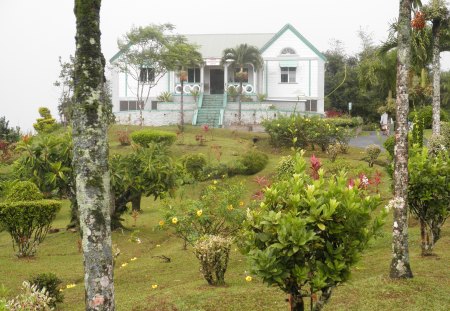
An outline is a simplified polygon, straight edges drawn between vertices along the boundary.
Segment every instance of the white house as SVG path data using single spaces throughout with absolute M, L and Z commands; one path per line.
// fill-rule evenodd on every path
M 237 121 L 238 105 L 230 95 L 230 88 L 239 85 L 235 80 L 235 70 L 230 68 L 228 64 L 220 65 L 224 48 L 232 48 L 245 43 L 259 48 L 264 62 L 263 67 L 256 71 L 250 64 L 246 69 L 248 73 L 248 81 L 244 83 L 243 92 L 247 101 L 242 103 L 242 122 L 251 124 L 258 123 L 264 118 L 273 118 L 280 114 L 302 113 L 315 114 L 324 114 L 324 65 L 327 59 L 305 38 L 292 26 L 288 24 L 276 33 L 268 34 L 211 34 L 185 35 L 188 41 L 198 45 L 205 62 L 200 68 L 188 68 L 188 81 L 184 83 L 184 118 L 186 123 L 199 124 L 209 123 L 218 126 L 228 125 Z M 175 72 L 169 72 L 160 79 L 155 87 L 151 89 L 149 99 L 145 104 L 143 113 L 144 123 L 148 125 L 163 125 L 180 123 L 180 110 L 179 99 L 181 92 L 181 84 Z M 113 110 L 119 123 L 137 123 L 140 118 L 135 94 L 136 82 L 124 73 L 112 70 L 112 90 Z M 173 102 L 161 102 L 156 99 L 162 92 L 170 92 L 173 96 Z M 121 53 L 119 51 L 110 61 L 112 65 Z M 191 96 L 191 90 L 200 91 L 198 97 Z M 265 94 L 265 99 L 261 101 L 261 94 Z

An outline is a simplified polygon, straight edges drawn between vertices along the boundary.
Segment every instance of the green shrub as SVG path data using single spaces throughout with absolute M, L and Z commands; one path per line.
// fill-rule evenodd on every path
M 336 159 L 338 155 L 342 150 L 342 148 L 340 144 L 337 143 L 329 145 L 327 149 L 327 153 L 329 154 L 331 162 L 334 162 Z
M 227 165 L 222 163 L 218 163 L 220 164 L 208 164 L 205 166 L 203 168 L 200 175 L 199 176 L 199 180 L 204 181 L 214 179 L 220 179 L 228 176 L 228 173 L 229 169 Z
M 61 207 L 61 202 L 53 200 L 37 200 L 33 201 L 21 201 L 0 203 L 0 222 L 4 228 L 11 235 L 14 249 L 18 247 L 18 257 L 22 257 L 31 256 L 35 254 L 37 247 L 44 239 L 52 223 Z
M 366 154 L 365 159 L 368 162 L 369 166 L 369 167 L 373 167 L 375 160 L 377 159 L 381 152 L 381 148 L 378 145 L 374 144 L 370 144 L 372 145 L 368 145 L 365 149 Z
M 447 149 L 446 142 L 447 144 L 445 137 L 441 135 L 439 135 L 433 134 L 428 140 L 427 145 L 428 149 L 431 154 L 437 155 L 438 153 L 445 152 Z
M 171 145 L 175 142 L 176 138 L 176 134 L 171 132 L 156 130 L 143 129 L 145 130 L 140 130 L 136 131 L 131 134 L 131 139 L 137 144 L 143 147 L 147 147 L 151 143 L 158 143 L 166 145 Z
M 450 122 L 441 122 L 441 134 L 444 138 L 447 149 L 450 149 Z
M 60 284 L 62 284 L 62 280 L 61 280 L 53 273 L 41 273 L 30 278 L 30 285 L 36 285 L 37 290 L 42 290 L 45 288 L 47 294 L 52 300 L 50 304 L 51 307 L 55 307 L 57 303 L 63 303 L 64 296 L 60 290 Z
M 164 102 L 173 102 L 173 98 L 171 93 L 167 91 L 163 92 L 157 97 L 158 102 L 159 101 Z
M 182 157 L 181 162 L 183 166 L 189 174 L 191 174 L 195 179 L 199 179 L 206 164 L 207 163 L 205 154 L 199 153 L 197 154 L 188 154 Z
M 57 124 L 55 119 L 53 118 L 49 109 L 45 107 L 40 107 L 39 109 L 39 113 L 41 117 L 36 120 L 37 122 L 33 124 L 33 126 L 38 133 L 49 133 L 54 131 L 58 128 L 58 124 Z
M 433 116 L 432 110 L 432 106 L 426 106 L 422 107 L 416 111 L 412 111 L 409 115 L 409 119 L 412 120 L 416 119 L 415 113 L 419 115 L 417 116 L 419 120 L 422 119 L 424 123 L 424 128 L 428 129 L 432 128 L 432 114 Z M 449 117 L 447 112 L 446 111 L 441 109 L 440 114 L 440 118 L 442 122 L 447 122 L 449 121 Z
M 291 310 L 302 310 L 304 292 L 317 295 L 316 304 L 324 304 L 330 297 L 332 289 L 349 279 L 352 268 L 358 260 L 372 238 L 381 231 L 387 212 L 384 208 L 379 214 L 375 214 L 380 202 L 379 195 L 369 196 L 362 187 L 349 187 L 347 177 L 344 173 L 328 178 L 320 171 L 318 180 L 313 180 L 307 171 L 307 164 L 301 152 L 295 155 L 295 175 L 277 182 L 265 191 L 265 198 L 259 207 L 248 212 L 243 231 L 243 249 L 250 259 L 251 272 L 257 275 L 268 285 L 277 286 L 282 290 L 291 295 Z
M 222 285 L 226 283 L 224 278 L 228 263 L 230 251 L 232 243 L 232 239 L 228 237 L 224 237 L 212 235 L 205 235 L 194 244 L 194 252 L 201 265 L 201 271 L 205 279 L 209 285 Z
M 294 172 L 295 161 L 291 155 L 287 155 L 289 156 L 285 156 L 280 159 L 276 168 L 276 175 L 278 180 L 282 179 L 288 176 L 291 176 Z
M 394 135 L 390 135 L 385 141 L 383 145 L 384 145 L 384 147 L 390 156 L 391 159 L 395 158 L 394 157 L 395 138 L 395 136 Z
M 244 154 L 239 157 L 234 166 L 230 168 L 230 175 L 240 174 L 247 175 L 252 175 L 257 173 L 264 169 L 268 162 L 268 157 L 265 153 L 255 150 L 250 150 Z
M 6 199 L 7 202 L 24 201 L 32 201 L 39 200 L 43 199 L 43 195 L 35 184 L 31 182 L 27 181 L 19 181 L 14 183 L 8 191 Z

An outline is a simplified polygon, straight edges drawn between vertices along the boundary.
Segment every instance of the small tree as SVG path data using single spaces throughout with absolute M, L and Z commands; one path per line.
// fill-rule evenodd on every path
M 408 205 L 411 211 L 420 220 L 421 236 L 421 244 L 422 256 L 431 255 L 435 244 L 440 237 L 441 227 L 450 215 L 450 189 L 449 185 L 450 179 L 450 174 L 449 157 L 447 152 L 438 152 L 436 155 L 430 154 L 428 148 L 415 148 L 408 163 L 409 169 L 408 200 Z
M 224 64 L 230 61 L 231 68 L 239 68 L 239 72 L 235 75 L 240 85 L 239 90 L 239 108 L 238 116 L 239 124 L 241 121 L 241 100 L 243 88 L 243 82 L 248 79 L 248 73 L 244 71 L 244 66 L 249 64 L 253 66 L 253 68 L 258 69 L 262 66 L 263 63 L 259 49 L 256 47 L 245 44 L 241 44 L 235 48 L 228 48 L 223 51 L 222 62 Z
M 114 61 L 114 66 L 120 71 L 128 74 L 136 83 L 136 89 L 132 90 L 136 97 L 140 113 L 140 125 L 143 126 L 143 109 L 150 95 L 150 91 L 169 70 L 175 70 L 186 61 L 184 58 L 187 54 L 177 52 L 194 51 L 195 49 L 192 45 L 188 44 L 183 36 L 175 35 L 171 32 L 176 28 L 171 24 L 162 24 L 160 25 L 151 25 L 144 27 L 134 27 L 120 39 L 118 41 L 118 46 L 121 53 L 118 58 Z
M 319 170 L 319 176 L 316 180 L 307 174 L 307 165 L 302 152 L 295 155 L 295 165 L 293 174 L 286 175 L 265 191 L 265 198 L 259 208 L 248 212 L 244 227 L 244 251 L 248 254 L 251 264 L 251 271 L 261 277 L 266 284 L 275 285 L 290 295 L 291 310 L 299 311 L 304 309 L 304 297 L 310 297 L 313 305 L 313 296 L 320 294 L 320 298 L 311 309 L 320 310 L 330 297 L 332 289 L 339 284 L 348 280 L 352 266 L 357 262 L 361 254 L 368 246 L 369 241 L 382 227 L 385 210 L 378 216 L 372 215 L 380 202 L 379 196 L 369 196 L 362 187 L 347 185 L 347 177 L 344 173 L 325 179 L 323 170 Z

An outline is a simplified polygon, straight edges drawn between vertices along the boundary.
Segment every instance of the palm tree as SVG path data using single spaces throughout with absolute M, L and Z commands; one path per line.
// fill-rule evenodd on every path
M 390 267 L 390 277 L 395 279 L 402 278 L 412 278 L 413 276 L 409 262 L 407 210 L 408 161 L 408 127 L 407 120 L 409 108 L 408 97 L 408 76 L 411 59 L 411 14 L 412 0 L 400 0 L 398 27 L 397 72 L 396 124 L 396 139 L 394 159 L 394 198 L 392 255 L 392 259 Z
M 244 70 L 244 66 L 250 64 L 256 69 L 261 68 L 263 63 L 260 52 L 258 48 L 254 46 L 250 46 L 246 44 L 241 44 L 234 48 L 228 48 L 223 51 L 222 64 L 229 62 L 232 67 L 240 69 L 236 76 L 240 84 L 239 93 L 239 110 L 238 114 L 239 124 L 241 121 L 241 97 L 243 89 L 243 81 L 247 79 L 248 75 Z
M 432 104 L 433 110 L 433 114 L 432 131 L 433 135 L 440 135 L 440 61 L 440 54 L 441 50 L 440 43 L 441 29 L 448 25 L 449 12 L 444 1 L 442 0 L 432 0 L 430 3 L 422 8 L 424 14 L 426 19 L 432 22 L 433 62 L 432 66 L 433 76 L 433 100 Z

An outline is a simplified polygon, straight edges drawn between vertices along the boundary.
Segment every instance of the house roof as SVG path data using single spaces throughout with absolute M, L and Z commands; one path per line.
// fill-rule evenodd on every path
M 202 54 L 203 58 L 221 58 L 224 49 L 237 46 L 244 43 L 258 47 L 262 53 L 265 50 L 281 36 L 285 31 L 290 30 L 303 42 L 316 53 L 318 57 L 326 61 L 325 56 L 321 53 L 290 24 L 286 24 L 281 30 L 276 33 L 231 34 L 196 34 L 184 35 L 188 41 L 188 42 L 199 45 L 199 52 Z M 118 51 L 110 60 L 110 64 L 120 56 L 121 51 Z

